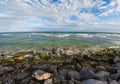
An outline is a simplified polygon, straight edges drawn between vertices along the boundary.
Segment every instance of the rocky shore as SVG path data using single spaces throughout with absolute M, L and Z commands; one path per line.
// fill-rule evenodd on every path
M 53 49 L 47 50 L 49 49 L 45 49 L 38 51 L 30 51 L 11 53 L 12 52 L 5 54 L 7 53 L 1 52 L 0 55 L 0 84 L 120 84 L 120 48 L 109 48 L 101 50 L 83 50 L 68 48 L 63 48 L 65 49 L 56 48 L 58 49 Z

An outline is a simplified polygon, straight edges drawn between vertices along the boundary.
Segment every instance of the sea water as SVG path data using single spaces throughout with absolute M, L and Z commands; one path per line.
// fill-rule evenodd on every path
M 49 48 L 47 49 L 52 48 L 63 48 L 68 47 L 81 48 L 98 47 L 105 47 L 116 46 L 120 46 L 120 34 L 118 33 L 108 33 L 92 32 L 14 32 L 8 33 L 9 32 L 5 33 L 0 33 L 0 49 L 38 49 Z

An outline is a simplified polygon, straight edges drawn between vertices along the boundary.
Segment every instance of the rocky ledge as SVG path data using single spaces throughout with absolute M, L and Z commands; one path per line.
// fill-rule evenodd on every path
M 32 51 L 13 53 L 8 54 L 2 53 L 0 55 L 0 84 L 120 84 L 120 48 L 110 48 L 102 50 L 96 51 L 84 50 L 80 50 L 68 48 L 64 49 L 54 49 L 50 50 L 42 49 L 44 50 L 38 52 L 34 51 Z

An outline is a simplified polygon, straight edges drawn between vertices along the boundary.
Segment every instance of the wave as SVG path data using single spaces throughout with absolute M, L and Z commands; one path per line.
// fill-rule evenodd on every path
M 95 35 L 89 34 L 77 34 L 74 36 L 81 37 L 93 37 Z
M 2 36 L 11 36 L 13 34 L 2 34 Z

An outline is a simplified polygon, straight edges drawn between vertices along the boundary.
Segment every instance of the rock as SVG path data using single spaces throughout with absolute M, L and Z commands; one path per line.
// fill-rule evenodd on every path
M 109 72 L 101 71 L 102 72 L 98 72 L 95 77 L 97 78 L 95 79 L 102 80 L 107 80 L 109 78 L 110 74 Z
M 22 80 L 21 79 L 21 84 L 28 84 L 31 80 L 33 78 L 30 77 L 28 77 L 26 78 Z
M 41 70 L 46 71 L 48 69 L 48 65 L 46 64 L 35 64 L 37 65 L 32 65 L 31 68 L 31 70 Z
M 76 57 L 75 56 L 72 60 L 72 64 L 76 65 L 78 62 L 81 66 L 82 63 L 82 60 L 80 58 Z
M 0 67 L 0 75 L 2 75 L 7 72 L 13 72 L 15 69 L 12 67 Z
M 82 79 L 84 80 L 89 79 L 90 79 L 94 78 L 94 74 L 95 75 L 93 71 L 92 70 L 84 69 L 82 70 L 81 70 L 80 74 Z
M 114 67 L 108 67 L 107 70 L 109 72 L 112 74 L 117 73 L 117 69 Z
M 75 66 L 75 69 L 78 71 L 80 71 L 82 68 L 80 64 L 78 62 Z
M 120 73 L 120 62 L 116 64 L 117 72 Z
M 4 74 L 5 72 L 4 68 L 0 67 L 0 76 Z
M 10 67 L 4 67 L 4 70 L 7 72 L 13 72 L 15 69 L 16 68 Z
M 23 72 L 18 74 L 17 75 L 16 79 L 18 80 L 22 80 L 29 76 L 29 73 L 27 72 Z
M 34 53 L 34 51 L 29 51 L 27 52 L 20 52 L 15 54 L 14 56 L 18 57 L 28 55 L 26 54 L 30 54 L 33 55 Z
M 15 80 L 9 77 L 8 77 L 3 80 L 3 84 L 15 84 Z
M 114 73 L 116 74 L 111 74 L 110 78 L 111 76 L 111 80 L 112 79 L 117 81 L 119 79 L 120 75 L 119 73 Z
M 67 80 L 68 77 L 67 76 L 69 69 L 62 69 L 64 70 L 60 70 L 58 77 L 59 76 L 58 78 L 61 80 Z
M 44 71 L 40 70 L 37 70 L 33 72 L 32 77 L 36 78 L 38 80 L 45 80 L 53 76 L 52 75 L 51 73 L 48 73 Z
M 103 66 L 96 66 L 96 70 L 99 71 L 105 71 L 107 69 Z
M 35 57 L 31 54 L 26 54 L 25 56 L 24 54 L 25 61 L 29 61 L 33 60 L 33 57 Z
M 67 73 L 68 78 L 73 78 L 77 80 L 78 80 L 82 77 L 80 77 L 80 73 L 76 71 L 68 71 L 68 75 Z
M 103 81 L 92 79 L 87 79 L 89 80 L 82 81 L 82 83 L 80 84 L 108 84 L 108 82 L 107 81 Z
M 0 56 L 0 61 L 4 60 L 4 57 Z
M 108 84 L 120 84 L 118 82 L 114 80 L 115 81 L 112 81 Z
M 117 56 L 113 56 L 112 59 L 114 63 L 120 62 L 120 58 Z
M 53 80 L 52 79 L 48 79 L 44 81 L 44 84 L 53 84 Z

